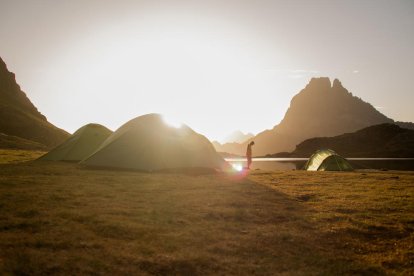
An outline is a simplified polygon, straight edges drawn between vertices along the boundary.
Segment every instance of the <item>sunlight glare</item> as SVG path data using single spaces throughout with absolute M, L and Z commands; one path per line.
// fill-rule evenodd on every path
M 175 128 L 181 128 L 183 125 L 183 123 L 175 118 L 170 116 L 162 115 L 164 116 L 162 116 L 165 123 L 169 126 Z
M 43 102 L 42 110 L 55 106 L 52 102 L 67 102 L 72 108 L 80 111 L 71 117 L 71 131 L 86 123 L 85 118 L 103 122 L 110 127 L 115 129 L 121 124 L 136 115 L 156 112 L 168 115 L 166 122 L 175 127 L 181 127 L 177 120 L 169 119 L 171 114 L 211 140 L 219 140 L 234 129 L 255 132 L 274 125 L 273 118 L 266 112 L 271 109 L 279 110 L 273 107 L 274 101 L 264 101 L 255 111 L 255 115 L 264 118 L 254 122 L 239 117 L 245 116 L 234 112 L 229 112 L 229 103 L 237 101 L 237 106 L 242 110 L 251 108 L 251 99 L 240 95 L 248 95 L 253 91 L 274 95 L 276 81 L 273 73 L 268 73 L 266 63 L 259 53 L 264 53 L 246 46 L 245 36 L 240 36 L 238 29 L 225 23 L 213 31 L 208 20 L 199 26 L 193 26 L 184 18 L 162 22 L 155 26 L 150 21 L 131 21 L 129 25 L 122 21 L 107 28 L 97 29 L 93 34 L 75 40 L 68 46 L 67 53 L 56 58 L 56 62 L 50 65 L 51 79 L 60 79 L 51 86 L 61 93 L 48 96 Z M 95 106 L 96 109 L 86 108 L 87 104 L 98 99 L 100 104 Z M 104 109 L 108 105 L 115 111 L 110 113 Z M 43 90 L 47 91 L 52 84 L 48 83 Z M 83 101 L 73 100 L 81 97 Z M 62 120 L 66 120 L 66 116 L 62 115 Z M 140 30 L 138 36 L 135 30 Z
M 236 171 L 240 172 L 244 169 L 243 168 L 242 164 L 238 163 L 236 164 L 232 164 L 233 169 Z

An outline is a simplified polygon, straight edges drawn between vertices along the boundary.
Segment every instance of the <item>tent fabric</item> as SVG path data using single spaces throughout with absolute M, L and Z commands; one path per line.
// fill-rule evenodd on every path
M 319 150 L 312 155 L 309 159 L 304 168 L 305 170 L 312 171 L 351 171 L 354 169 L 351 165 L 346 159 L 339 155 L 335 151 L 328 149 L 324 150 Z
M 80 163 L 86 166 L 128 169 L 147 171 L 154 171 L 170 169 L 200 168 L 219 169 L 224 169 L 228 164 L 215 150 L 213 146 L 207 138 L 197 133 L 187 126 L 183 125 L 177 128 L 167 125 L 160 114 L 147 114 L 131 120 L 122 126 L 111 135 L 99 148 L 94 154 Z
M 97 124 L 87 124 L 79 129 L 70 137 L 64 142 L 60 145 L 53 149 L 49 152 L 39 158 L 38 160 L 49 161 L 78 161 L 82 160 L 86 158 L 97 150 L 100 145 L 112 134 L 112 131 L 101 125 Z

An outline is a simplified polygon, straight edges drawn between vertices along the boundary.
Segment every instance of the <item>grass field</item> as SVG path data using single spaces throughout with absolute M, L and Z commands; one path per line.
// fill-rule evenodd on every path
M 27 150 L 9 149 L 0 149 L 0 164 L 13 164 L 20 163 L 28 161 L 31 161 L 45 154 L 47 152 L 41 151 L 31 151 Z
M 45 274 L 81 274 L 204 275 L 212 274 L 263 275 L 282 274 L 286 275 L 379 274 L 414 274 L 414 172 L 361 172 L 343 173 L 288 171 L 253 171 L 246 177 L 225 174 L 201 175 L 146 173 L 119 171 L 89 170 L 67 163 L 0 164 L 0 274 L 22 275 Z

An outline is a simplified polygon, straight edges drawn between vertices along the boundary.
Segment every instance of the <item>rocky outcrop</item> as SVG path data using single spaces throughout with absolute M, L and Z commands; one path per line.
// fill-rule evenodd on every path
M 41 144 L 48 148 L 54 147 L 64 141 L 69 135 L 67 132 L 56 127 L 47 121 L 46 117 L 39 112 L 16 82 L 15 75 L 7 69 L 5 62 L 0 57 L 0 132 L 10 136 L 18 137 Z M 27 147 L 27 142 L 25 147 Z

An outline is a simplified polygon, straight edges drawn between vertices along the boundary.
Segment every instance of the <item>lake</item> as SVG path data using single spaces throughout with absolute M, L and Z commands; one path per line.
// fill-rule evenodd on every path
M 405 170 L 414 171 L 414 158 L 346 158 L 355 169 L 365 169 L 388 170 Z M 272 170 L 298 170 L 302 169 L 307 162 L 308 158 L 253 158 L 252 163 L 251 169 Z M 226 158 L 225 160 L 232 164 L 239 164 L 245 167 L 246 165 L 246 158 Z

